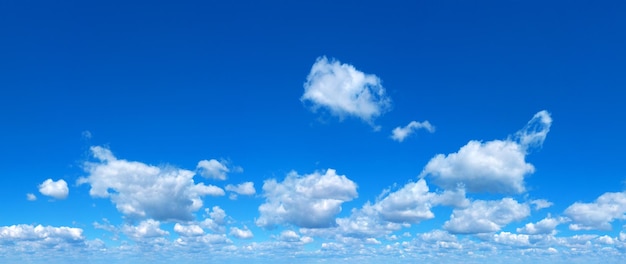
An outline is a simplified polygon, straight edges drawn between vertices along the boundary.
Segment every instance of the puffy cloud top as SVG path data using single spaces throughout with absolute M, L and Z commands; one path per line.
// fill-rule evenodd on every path
M 43 182 L 43 183 L 39 185 L 39 192 L 44 195 L 52 197 L 58 199 L 64 199 L 68 197 L 69 191 L 67 184 L 63 179 L 57 180 L 59 181 L 53 181 L 52 179 L 48 179 Z M 29 196 L 29 199 L 33 197 L 35 196 L 33 194 L 32 197 Z
M 108 149 L 97 146 L 91 148 L 92 153 L 99 161 L 86 163 L 85 169 L 90 175 L 79 179 L 78 184 L 91 184 L 90 195 L 94 197 L 110 198 L 120 212 L 134 218 L 150 218 L 167 221 L 174 220 L 190 220 L 194 218 L 192 214 L 203 206 L 202 197 L 207 195 L 216 196 L 224 195 L 224 191 L 218 187 L 201 183 L 195 183 L 193 179 L 195 173 L 191 171 L 172 167 L 157 167 L 138 162 L 117 159 Z
M 469 142 L 457 152 L 446 155 L 438 154 L 430 160 L 421 173 L 422 177 L 428 176 L 432 178 L 434 183 L 447 189 L 455 188 L 461 183 L 468 192 L 522 193 L 526 191 L 523 177 L 534 172 L 534 166 L 524 160 L 529 148 L 541 145 L 549 131 L 552 120 L 547 111 L 540 111 L 530 120 L 526 126 L 515 134 L 516 140 L 511 139 L 482 142 L 473 140 Z
M 336 60 L 329 60 L 325 57 L 320 57 L 313 65 L 304 85 L 304 93 L 300 100 L 304 102 L 310 102 L 314 111 L 321 108 L 328 110 L 330 113 L 341 118 L 348 116 L 355 116 L 370 124 L 373 124 L 373 120 L 390 109 L 391 103 L 391 99 L 387 96 L 379 78 L 372 74 L 366 74 L 358 70 L 352 65 L 342 63 Z
M 357 197 L 356 184 L 344 175 L 337 175 L 335 170 L 329 169 L 323 174 L 317 172 L 307 175 L 301 176 L 294 172 L 289 173 L 283 182 L 278 182 L 273 179 L 265 181 L 263 189 L 266 202 L 259 207 L 260 217 L 257 219 L 256 224 L 263 227 L 271 227 L 278 224 L 287 223 L 302 227 L 310 228 L 329 227 L 335 225 L 335 217 L 341 210 L 341 204 L 346 201 L 349 201 Z

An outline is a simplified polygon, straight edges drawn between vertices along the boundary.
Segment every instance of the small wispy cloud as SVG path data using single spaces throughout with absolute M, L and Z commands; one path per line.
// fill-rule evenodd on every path
M 415 121 L 411 121 L 409 124 L 403 127 L 396 127 L 392 132 L 391 138 L 396 141 L 401 142 L 410 135 L 421 129 L 424 129 L 431 133 L 435 132 L 435 128 L 429 121 L 419 122 Z

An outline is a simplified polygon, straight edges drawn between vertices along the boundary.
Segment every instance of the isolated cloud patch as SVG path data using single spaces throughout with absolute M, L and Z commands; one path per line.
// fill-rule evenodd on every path
M 573 222 L 569 227 L 573 230 L 590 230 L 594 229 L 599 230 L 612 230 L 612 222 L 617 219 L 626 219 L 626 192 L 621 192 L 619 193 L 606 193 L 597 198 L 593 203 L 574 203 L 565 210 L 565 215 L 570 218 Z
M 342 63 L 336 60 L 329 60 L 325 57 L 319 57 L 312 67 L 310 72 L 304 85 L 304 93 L 301 98 L 301 101 L 311 103 L 311 109 L 315 111 L 322 109 L 328 110 L 331 114 L 337 116 L 342 119 L 348 116 L 355 116 L 372 125 L 374 119 L 388 111 L 391 106 L 391 99 L 387 96 L 379 78 L 376 75 L 363 73 L 351 65 Z
M 431 125 L 429 121 L 419 122 L 415 121 L 411 121 L 409 124 L 403 127 L 396 127 L 392 132 L 391 138 L 394 140 L 399 142 L 403 142 L 405 138 L 414 133 L 420 129 L 424 129 L 431 133 L 435 132 L 435 126 Z
M 68 197 L 69 191 L 67 184 L 63 179 L 57 180 L 59 181 L 53 181 L 52 179 L 48 179 L 43 182 L 43 183 L 39 185 L 39 192 L 44 195 L 52 197 L 56 199 L 64 199 Z
M 227 174 L 230 170 L 225 164 L 213 159 L 209 160 L 203 160 L 198 163 L 197 168 L 200 175 L 206 178 L 210 178 L 220 180 L 226 180 Z
M 223 196 L 225 191 L 218 187 L 201 183 L 195 183 L 193 179 L 195 172 L 172 167 L 158 167 L 145 164 L 140 162 L 117 159 L 110 150 L 102 147 L 91 147 L 92 154 L 98 161 L 85 163 L 85 170 L 89 175 L 78 180 L 78 184 L 91 184 L 90 194 L 92 197 L 109 198 L 116 206 L 117 210 L 126 215 L 135 218 L 152 218 L 160 221 L 189 220 L 194 219 L 192 214 L 203 206 L 202 196 L 215 196 Z
M 481 200 L 473 201 L 470 206 L 464 209 L 455 209 L 452 214 L 450 220 L 444 223 L 444 228 L 449 232 L 455 234 L 472 234 L 494 232 L 498 231 L 511 222 L 521 220 L 530 215 L 530 207 L 526 204 L 521 204 L 511 198 L 503 198 L 502 200 L 488 201 Z
M 496 140 L 485 142 L 473 140 L 469 142 L 457 152 L 446 155 L 438 154 L 430 160 L 421 173 L 421 177 L 428 176 L 432 178 L 434 183 L 447 189 L 454 188 L 460 184 L 464 185 L 467 191 L 472 192 L 519 193 L 525 192 L 524 176 L 534 172 L 534 166 L 524 160 L 529 148 L 541 145 L 549 131 L 552 120 L 548 112 L 540 111 L 532 118 L 524 128 L 515 134 L 516 139 Z
M 324 174 L 317 172 L 302 176 L 293 171 L 287 175 L 283 182 L 278 182 L 274 179 L 266 180 L 263 186 L 263 190 L 266 201 L 259 208 L 260 216 L 256 221 L 257 226 L 270 227 L 284 223 L 306 228 L 318 228 L 335 226 L 335 217 L 341 210 L 341 204 L 357 197 L 356 184 L 344 175 L 337 175 L 335 170 L 329 168 Z

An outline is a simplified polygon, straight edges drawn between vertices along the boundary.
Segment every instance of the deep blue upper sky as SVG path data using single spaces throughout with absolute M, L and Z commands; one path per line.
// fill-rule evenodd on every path
M 626 237 L 623 226 L 626 203 L 623 150 L 626 145 L 624 137 L 626 70 L 626 3 L 619 1 L 390 1 L 274 1 L 265 4 L 254 1 L 188 1 L 182 2 L 130 1 L 3 1 L 0 5 L 0 223 L 0 229 L 21 224 L 81 228 L 85 244 L 100 238 L 112 252 L 121 244 L 139 245 L 146 242 L 127 231 L 150 219 L 159 220 L 170 244 L 185 232 L 174 231 L 174 224 L 194 224 L 148 216 L 137 218 L 117 207 L 121 201 L 89 194 L 96 180 L 80 184 L 78 179 L 93 176 L 84 162 L 96 162 L 92 145 L 107 148 L 120 160 L 135 161 L 162 168 L 171 167 L 198 172 L 193 181 L 226 189 L 225 196 L 201 196 L 203 207 L 191 211 L 198 222 L 206 218 L 204 209 L 220 206 L 231 219 L 224 231 L 204 229 L 207 234 L 224 234 L 238 250 L 252 243 L 281 241 L 281 231 L 292 230 L 315 241 L 303 247 L 277 252 L 276 256 L 319 250 L 338 245 L 349 248 L 351 241 L 305 230 L 307 225 L 283 215 L 276 230 L 260 224 L 262 204 L 295 199 L 293 194 L 277 197 L 263 185 L 270 178 L 287 185 L 289 171 L 296 171 L 301 177 L 332 168 L 355 183 L 359 194 L 344 201 L 334 218 L 348 218 L 368 202 L 383 201 L 385 191 L 401 190 L 405 184 L 415 181 L 434 155 L 456 153 L 470 141 L 510 140 L 538 111 L 547 110 L 554 121 L 544 143 L 522 156 L 535 169 L 523 175 L 524 191 L 517 193 L 466 193 L 469 201 L 498 201 L 509 196 L 530 207 L 532 200 L 545 199 L 554 205 L 501 226 L 498 232 L 525 233 L 516 229 L 551 216 L 565 218 L 554 230 L 566 240 L 576 235 L 594 234 L 586 239 L 595 243 L 604 234 L 616 240 L 610 247 L 623 257 Z M 390 99 L 390 109 L 369 121 L 350 114 L 340 117 L 323 106 L 312 112 L 311 102 L 302 99 L 312 66 L 323 55 L 366 74 L 376 74 Z M 457 236 L 446 224 L 454 211 L 469 207 L 437 206 L 435 200 L 419 202 L 433 205 L 434 218 L 366 237 L 352 235 L 347 237 L 384 241 L 376 249 L 396 242 L 384 238 L 409 232 L 409 241 L 420 234 L 442 229 Z M 610 215 L 610 231 L 576 216 L 606 212 L 606 207 L 582 212 L 570 208 L 576 202 L 591 204 L 604 193 L 624 194 L 608 203 L 618 209 Z M 216 159 L 230 169 L 226 182 L 200 176 L 199 160 Z M 389 138 L 394 128 L 428 120 L 436 128 L 432 134 L 421 128 L 400 143 Z M 46 179 L 66 181 L 70 193 L 65 199 L 44 194 L 40 188 Z M 254 183 L 255 194 L 230 201 L 226 184 Z M 500 242 L 484 238 L 497 232 L 478 232 L 458 237 L 468 240 L 465 251 L 479 241 Z M 569 257 L 570 244 L 535 244 L 521 248 L 554 249 Z M 255 234 L 252 240 L 237 240 L 228 230 L 245 226 Z M 444 192 L 435 174 L 425 178 L 431 192 Z M 0 234 L 0 243 L 22 245 L 19 239 Z M 115 231 L 94 227 L 94 222 L 102 223 L 105 217 Z M 0 251 L 0 259 L 13 257 L 12 248 Z M 26 194 L 36 195 L 37 201 L 27 201 Z M 496 152 L 492 158 L 508 161 Z M 577 229 L 576 224 L 594 228 Z M 479 180 L 491 177 L 478 174 Z

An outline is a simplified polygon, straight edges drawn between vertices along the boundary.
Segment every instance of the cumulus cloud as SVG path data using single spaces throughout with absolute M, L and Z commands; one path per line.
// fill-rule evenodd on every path
M 254 195 L 256 192 L 253 182 L 246 182 L 236 185 L 229 184 L 224 188 L 228 191 L 229 191 L 233 192 L 239 195 Z M 230 198 L 236 198 L 236 194 L 235 196 Z
M 207 218 L 203 220 L 200 224 L 206 228 L 207 228 L 214 232 L 219 233 L 225 233 L 226 228 L 224 227 L 227 223 L 226 217 L 227 217 L 226 213 L 223 209 L 218 206 L 212 206 L 214 207 L 205 209 L 206 215 Z
M 430 124 L 429 121 L 419 122 L 415 121 L 411 121 L 409 124 L 404 127 L 396 127 L 392 132 L 391 138 L 396 141 L 401 142 L 403 142 L 405 138 L 414 133 L 418 130 L 420 129 L 424 129 L 431 133 L 435 132 L 435 127 Z
M 556 226 L 566 221 L 564 218 L 554 218 L 549 216 L 536 223 L 528 223 L 522 228 L 517 228 L 517 232 L 520 233 L 533 235 L 538 234 L 554 234 Z
M 200 175 L 204 177 L 219 180 L 227 180 L 227 173 L 231 171 L 225 164 L 213 159 L 210 160 L 203 160 L 197 163 L 197 169 Z
M 230 235 L 231 235 L 239 239 L 249 239 L 253 238 L 253 233 L 248 228 L 244 226 L 244 228 L 242 229 L 235 227 L 231 227 L 230 231 Z
M 501 232 L 498 234 L 494 234 L 493 237 L 493 241 L 500 244 L 515 246 L 529 246 L 530 244 L 529 236 L 524 234 L 515 234 L 508 232 Z
M 455 190 L 446 190 L 442 192 L 430 192 L 425 180 L 421 179 L 416 182 L 409 182 L 396 191 L 386 190 L 378 197 L 375 203 L 367 202 L 360 208 L 352 210 L 350 216 L 336 219 L 337 227 L 322 229 L 312 229 L 300 228 L 301 232 L 310 235 L 338 239 L 336 240 L 355 239 L 360 243 L 365 243 L 368 238 L 375 238 L 387 236 L 392 232 L 411 225 L 417 223 L 434 218 L 435 214 L 431 211 L 432 207 L 441 205 L 452 206 L 456 208 L 468 207 L 470 203 L 462 188 Z
M 67 243 L 76 243 L 84 241 L 83 230 L 79 228 L 46 226 L 38 225 L 37 226 L 21 224 L 22 225 L 0 226 L 0 244 L 26 242 L 38 242 L 52 246 Z
M 410 182 L 397 191 L 391 192 L 373 205 L 371 206 L 376 210 L 383 220 L 398 223 L 417 223 L 421 221 L 434 218 L 434 214 L 431 212 L 431 208 L 436 205 L 468 206 L 469 202 L 465 197 L 465 193 L 462 189 L 455 191 L 446 191 L 441 194 L 430 192 L 425 180 L 421 179 L 416 182 Z
M 472 234 L 494 232 L 498 231 L 511 222 L 522 220 L 530 214 L 530 207 L 526 204 L 519 204 L 516 200 L 507 197 L 500 200 L 489 201 L 481 200 L 473 201 L 470 206 L 464 209 L 454 209 L 452 214 L 450 220 L 444 223 L 444 227 L 448 232 L 456 234 Z
M 53 181 L 52 179 L 48 179 L 43 182 L 43 183 L 39 185 L 39 192 L 44 195 L 52 197 L 56 199 L 64 199 L 68 197 L 69 191 L 67 184 L 63 179 L 57 180 L 59 181 Z
M 552 121 L 547 111 L 541 111 L 534 116 L 523 129 L 516 133 L 516 140 L 511 139 L 482 142 L 473 140 L 469 142 L 457 152 L 446 155 L 438 154 L 430 160 L 423 170 L 420 176 L 424 177 L 428 176 L 432 178 L 434 183 L 447 189 L 454 188 L 459 184 L 463 184 L 468 192 L 521 193 L 525 192 L 524 177 L 534 172 L 534 166 L 524 160 L 530 147 L 535 147 L 543 143 L 548 132 Z
M 178 235 L 183 236 L 189 237 L 194 236 L 199 236 L 204 234 L 204 230 L 198 225 L 194 224 L 186 225 L 182 225 L 178 223 L 176 223 L 174 227 L 174 230 Z
M 333 115 L 343 118 L 347 116 L 355 116 L 372 125 L 374 119 L 388 111 L 391 105 L 391 99 L 387 96 L 379 78 L 372 74 L 366 74 L 358 70 L 352 65 L 342 63 L 336 60 L 329 60 L 325 57 L 319 57 L 312 67 L 310 72 L 304 85 L 304 93 L 301 98 L 301 101 L 311 103 L 312 110 L 315 111 L 321 108 L 327 110 Z
M 89 162 L 85 164 L 85 170 L 89 175 L 78 180 L 78 184 L 90 184 L 91 188 L 89 193 L 92 197 L 109 198 L 116 206 L 117 210 L 126 215 L 135 218 L 150 218 L 163 221 L 172 221 L 179 220 L 184 221 L 193 219 L 193 213 L 203 206 L 202 196 L 221 196 L 225 194 L 221 188 L 203 183 L 195 183 L 193 179 L 195 172 L 172 167 L 158 167 L 145 164 L 140 162 L 117 159 L 110 150 L 99 146 L 91 147 L 91 152 L 98 162 Z
M 152 219 L 148 219 L 139 223 L 137 226 L 129 225 L 124 225 L 121 230 L 124 234 L 130 238 L 135 241 L 143 241 L 148 239 L 152 239 L 162 237 L 169 235 L 169 232 L 165 231 L 160 228 L 160 222 Z
M 37 199 L 37 197 L 32 193 L 27 193 L 26 195 L 26 199 L 29 201 L 36 201 Z
M 272 227 L 276 225 L 285 223 L 307 228 L 331 227 L 335 225 L 335 217 L 341 210 L 341 204 L 357 197 L 356 184 L 344 175 L 337 175 L 335 170 L 329 168 L 324 174 L 317 172 L 308 175 L 300 176 L 295 171 L 288 174 L 283 182 L 278 182 L 274 179 L 266 180 L 263 186 L 263 194 L 266 200 L 259 208 L 260 216 L 256 221 L 257 225 L 263 227 Z
M 573 223 L 569 227 L 573 230 L 590 230 L 594 229 L 601 230 L 611 230 L 612 226 L 611 223 L 616 219 L 626 219 L 626 192 L 621 192 L 617 193 L 606 193 L 597 198 L 593 203 L 583 203 L 577 202 L 568 207 L 565 211 L 565 215 L 571 219 Z

